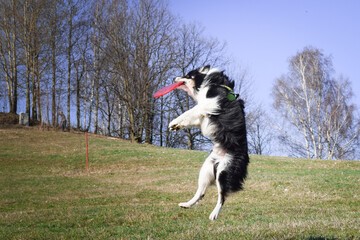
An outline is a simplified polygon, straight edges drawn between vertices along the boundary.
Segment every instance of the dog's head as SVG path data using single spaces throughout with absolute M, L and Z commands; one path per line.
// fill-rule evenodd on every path
M 189 72 L 185 75 L 181 77 L 177 77 L 175 78 L 175 82 L 184 82 L 184 85 L 180 86 L 179 89 L 181 89 L 187 92 L 189 96 L 190 96 L 195 99 L 196 92 L 199 91 L 200 88 L 203 83 L 205 78 L 207 74 L 210 70 L 210 66 L 208 65 L 203 67 L 193 70 Z
M 209 84 L 220 85 L 224 85 L 228 86 L 233 89 L 234 83 L 228 79 L 228 78 L 223 72 L 216 68 L 210 68 L 210 65 L 207 65 L 194 70 L 189 71 L 185 76 L 175 78 L 175 82 L 185 82 L 177 89 L 181 89 L 187 92 L 189 96 L 196 100 L 196 95 L 200 88 L 205 86 Z

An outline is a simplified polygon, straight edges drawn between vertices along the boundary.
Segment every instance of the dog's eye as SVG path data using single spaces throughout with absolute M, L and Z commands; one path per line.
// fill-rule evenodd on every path
M 193 75 L 192 74 L 191 79 L 195 79 L 195 76 Z

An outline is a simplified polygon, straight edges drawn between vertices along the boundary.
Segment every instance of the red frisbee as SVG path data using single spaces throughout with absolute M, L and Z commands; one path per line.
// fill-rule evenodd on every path
M 176 82 L 168 86 L 166 86 L 157 91 L 153 96 L 154 98 L 158 98 L 172 91 L 180 86 L 184 84 L 184 82 Z

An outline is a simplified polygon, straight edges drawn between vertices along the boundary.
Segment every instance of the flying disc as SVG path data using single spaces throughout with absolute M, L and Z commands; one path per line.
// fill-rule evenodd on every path
M 166 86 L 157 91 L 153 96 L 154 98 L 158 98 L 165 95 L 166 94 L 172 91 L 180 86 L 184 84 L 184 82 L 176 82 L 168 86 Z

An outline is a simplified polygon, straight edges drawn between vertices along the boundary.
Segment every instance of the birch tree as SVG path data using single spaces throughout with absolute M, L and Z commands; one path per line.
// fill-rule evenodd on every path
M 331 57 L 325 55 L 318 49 L 311 47 L 306 47 L 303 51 L 299 52 L 289 60 L 289 72 L 277 79 L 273 87 L 274 107 L 278 112 L 295 130 L 294 133 L 288 130 L 282 132 L 281 137 L 282 142 L 288 146 L 292 155 L 310 158 L 330 159 L 349 158 L 354 157 L 350 154 L 356 148 L 356 144 L 359 137 L 359 119 L 355 119 L 355 107 L 351 102 L 351 87 L 348 81 L 343 82 L 333 77 L 333 69 Z

